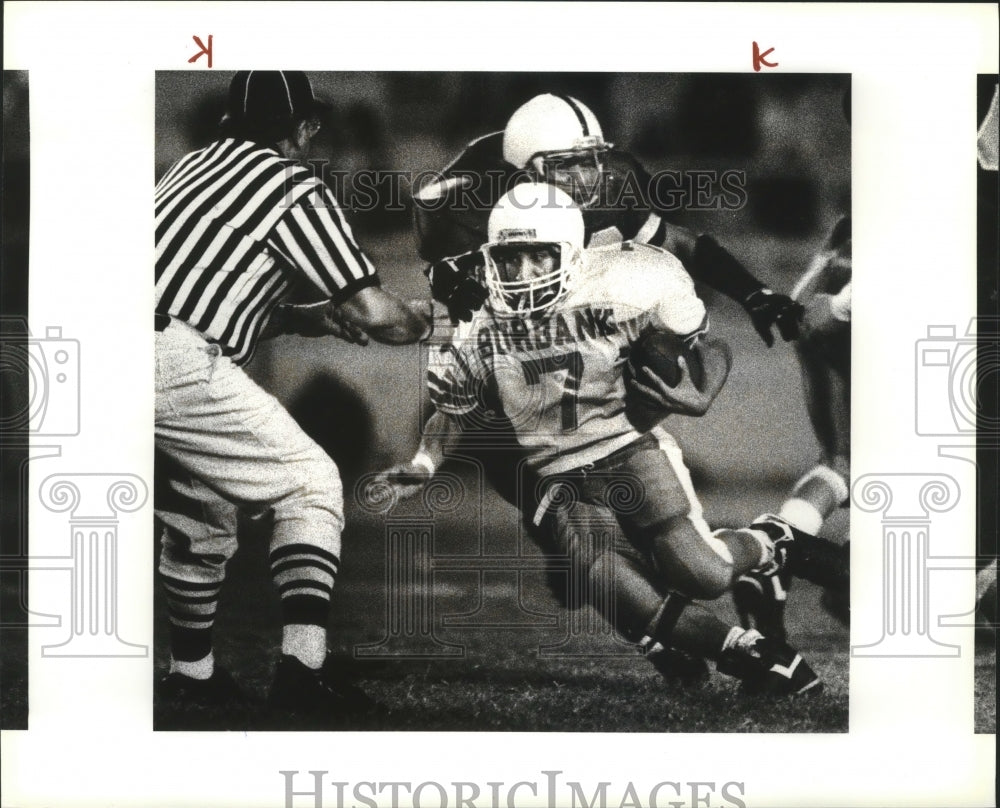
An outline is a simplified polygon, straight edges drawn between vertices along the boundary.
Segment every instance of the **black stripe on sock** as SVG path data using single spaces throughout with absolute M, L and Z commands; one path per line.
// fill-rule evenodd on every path
M 298 579 L 284 583 L 278 587 L 279 595 L 284 596 L 284 593 L 291 590 L 309 588 L 325 593 L 327 600 L 332 595 L 333 587 L 310 579 Z
M 217 602 L 218 596 L 214 594 L 202 596 L 190 596 L 171 592 L 167 594 L 167 599 L 172 602 L 185 605 L 190 604 L 197 605 L 213 603 Z
M 666 646 L 671 645 L 670 637 L 681 614 L 691 600 L 677 593 L 668 593 L 658 613 L 654 618 L 651 629 L 648 634 Z
M 194 614 L 176 609 L 168 605 L 168 616 L 173 620 L 193 623 L 208 624 L 209 626 L 214 622 L 215 612 L 208 614 Z
M 306 568 L 317 569 L 326 575 L 335 576 L 337 571 L 336 567 L 322 563 L 314 559 L 302 559 L 300 560 L 290 560 L 285 562 L 272 565 L 271 572 L 272 577 L 276 578 L 283 573 L 293 569 Z
M 197 661 L 206 657 L 212 650 L 212 628 L 202 629 L 194 629 L 170 624 L 170 635 L 171 653 L 174 659 L 180 661 Z
M 340 560 L 336 555 L 314 545 L 301 543 L 296 543 L 281 546 L 272 551 L 269 555 L 269 560 L 272 565 L 277 561 L 290 555 L 313 555 L 325 560 L 339 568 Z
M 328 621 L 330 609 L 330 601 L 320 597 L 309 595 L 294 595 L 282 599 L 281 604 L 283 621 L 284 625 L 297 624 L 315 625 L 326 628 Z
M 218 591 L 221 587 L 221 582 L 211 582 L 209 583 L 184 581 L 161 573 L 160 577 L 163 582 L 179 590 L 196 591 Z

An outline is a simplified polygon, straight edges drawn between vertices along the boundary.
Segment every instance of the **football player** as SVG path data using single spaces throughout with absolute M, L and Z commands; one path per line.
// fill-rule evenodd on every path
M 680 261 L 661 247 L 625 242 L 585 249 L 584 214 L 568 195 L 548 183 L 520 183 L 501 197 L 488 219 L 488 241 L 481 250 L 487 301 L 461 333 L 437 349 L 427 380 L 436 411 L 426 429 L 450 435 L 505 429 L 515 437 L 525 471 L 519 508 L 540 534 L 546 551 L 570 560 L 572 581 L 568 606 L 592 605 L 625 637 L 645 648 L 672 647 L 716 662 L 717 670 L 737 676 L 748 689 L 782 695 L 819 689 L 820 680 L 795 650 L 758 632 L 724 624 L 700 601 L 718 598 L 744 572 L 772 576 L 788 564 L 796 543 L 789 525 L 776 516 L 763 516 L 747 529 L 710 531 L 676 441 L 660 427 L 641 433 L 627 418 L 625 365 L 632 345 L 649 330 L 667 331 L 698 345 L 707 327 L 706 311 Z M 422 451 L 408 464 L 389 470 L 382 479 L 400 496 L 414 493 L 431 478 L 439 460 Z M 709 346 L 702 353 L 706 379 L 694 409 L 704 411 L 724 382 L 729 366 L 729 351 Z
M 796 348 L 799 358 L 808 413 L 821 448 L 819 462 L 798 480 L 778 512 L 780 516 L 795 527 L 810 534 L 816 534 L 833 511 L 849 502 L 851 364 L 851 223 L 849 217 L 843 217 L 836 224 L 827 242 L 793 290 L 793 297 L 804 305 L 804 315 Z M 784 613 L 791 577 L 787 574 L 765 578 L 754 574 L 743 576 L 734 588 L 734 597 L 743 625 L 752 625 L 774 637 L 785 638 Z M 831 587 L 824 597 L 824 605 L 845 622 L 849 611 L 846 582 Z M 848 550 L 832 553 L 837 571 L 832 577 L 842 583 Z M 829 584 L 821 564 L 817 571 L 819 584 Z
M 786 341 L 796 338 L 802 305 L 767 288 L 710 235 L 696 233 L 667 221 L 666 214 L 651 202 L 650 176 L 633 156 L 604 140 L 602 127 L 589 107 L 568 95 L 541 94 L 515 110 L 503 131 L 491 133 L 470 143 L 460 156 L 442 171 L 440 179 L 424 186 L 414 194 L 416 230 L 421 257 L 430 262 L 427 272 L 434 298 L 447 305 L 453 321 L 469 320 L 485 299 L 485 291 L 477 276 L 481 266 L 479 247 L 485 240 L 488 214 L 501 195 L 519 182 L 540 181 L 551 183 L 567 192 L 583 209 L 586 246 L 597 246 L 630 241 L 660 246 L 677 256 L 691 275 L 742 304 L 759 334 L 770 348 L 775 326 Z

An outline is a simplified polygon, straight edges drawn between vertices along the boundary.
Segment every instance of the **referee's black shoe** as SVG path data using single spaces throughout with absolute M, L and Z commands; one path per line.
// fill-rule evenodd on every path
M 176 709 L 191 707 L 207 708 L 216 707 L 245 707 L 251 703 L 249 698 L 235 681 L 229 672 L 217 665 L 209 679 L 198 679 L 176 672 L 171 672 L 158 683 L 156 690 L 161 702 Z
M 317 670 L 311 669 L 293 655 L 282 655 L 278 661 L 267 704 L 271 710 L 290 714 L 301 724 L 364 728 L 372 728 L 388 713 L 384 707 L 372 699 L 339 668 L 335 657 L 328 655 L 322 667 Z

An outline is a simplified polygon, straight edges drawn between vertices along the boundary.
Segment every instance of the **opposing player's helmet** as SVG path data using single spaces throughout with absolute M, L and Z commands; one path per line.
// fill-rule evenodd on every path
M 600 124 L 590 109 L 580 101 L 567 95 L 544 94 L 535 97 L 516 110 L 507 123 L 503 138 L 503 156 L 506 161 L 519 168 L 534 170 L 540 178 L 557 185 L 571 195 L 577 203 L 584 207 L 594 202 L 598 195 L 598 184 L 602 169 L 602 155 L 614 145 L 605 141 Z
M 485 260 L 485 276 L 490 308 L 499 313 L 514 313 L 536 316 L 553 307 L 569 293 L 583 261 L 584 225 L 581 210 L 566 193 L 552 185 L 533 182 L 516 185 L 497 202 L 490 215 L 488 225 L 488 242 L 483 248 Z

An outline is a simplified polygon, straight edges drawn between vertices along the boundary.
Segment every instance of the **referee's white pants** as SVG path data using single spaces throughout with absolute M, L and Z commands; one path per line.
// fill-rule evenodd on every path
M 309 544 L 339 558 L 343 516 L 343 493 L 337 465 L 299 426 L 279 402 L 260 387 L 195 330 L 175 320 L 163 332 L 156 333 L 156 387 L 155 438 L 157 453 L 157 492 L 155 513 L 165 526 L 159 571 L 171 577 L 194 583 L 221 583 L 225 565 L 236 549 L 236 506 L 252 514 L 272 513 L 274 524 L 270 552 L 289 544 Z

